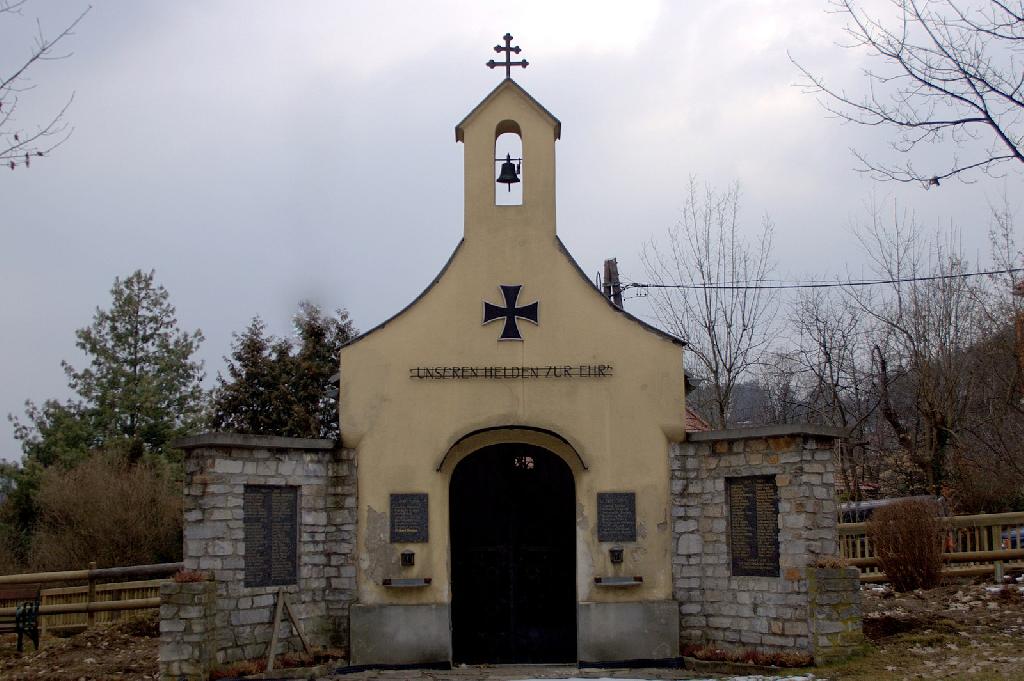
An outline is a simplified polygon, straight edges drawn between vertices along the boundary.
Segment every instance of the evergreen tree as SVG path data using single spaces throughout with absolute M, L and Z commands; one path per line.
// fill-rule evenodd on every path
M 330 379 L 338 372 L 338 359 L 341 346 L 356 334 L 346 311 L 338 309 L 334 316 L 325 316 L 318 306 L 303 300 L 293 320 L 296 340 L 278 339 L 267 335 L 263 321 L 257 316 L 243 333 L 234 335 L 232 355 L 227 359 L 227 377 L 220 373 L 213 398 L 211 424 L 215 429 L 246 433 L 333 439 L 338 437 L 337 398 Z
M 23 466 L 0 462 L 0 534 L 0 574 L 19 571 L 29 553 L 32 537 L 38 517 L 37 495 L 42 474 L 42 466 L 34 462 L 28 462 Z
M 154 273 L 138 270 L 124 279 L 116 278 L 111 291 L 112 300 L 109 310 L 97 308 L 91 326 L 76 331 L 77 345 L 89 358 L 89 365 L 81 371 L 62 361 L 71 388 L 80 398 L 63 404 L 50 399 L 41 406 L 26 402 L 28 425 L 13 419 L 16 437 L 21 440 L 26 459 L 48 466 L 58 463 L 70 468 L 95 449 L 120 450 L 135 461 L 145 453 L 164 453 L 170 440 L 191 431 L 199 423 L 204 402 L 202 362 L 192 358 L 204 337 L 199 330 L 189 333 L 179 330 L 167 290 L 154 282 Z
M 287 390 L 291 345 L 285 340 L 276 340 L 266 334 L 264 321 L 256 316 L 242 334 L 233 334 L 233 350 L 230 358 L 226 358 L 228 378 L 219 373 L 212 403 L 211 426 L 215 429 L 246 433 L 271 433 L 284 434 L 289 414 L 279 406 L 293 402 Z
M 304 300 L 294 320 L 295 328 L 300 342 L 300 347 L 294 359 L 294 371 L 291 384 L 295 399 L 294 421 L 296 428 L 312 437 L 335 439 L 339 436 L 338 419 L 338 408 L 336 386 L 331 384 L 332 377 L 339 373 L 339 358 L 341 347 L 357 334 L 345 310 L 338 309 L 333 317 L 325 316 L 318 307 Z
M 75 466 L 87 457 L 89 453 L 102 445 L 102 440 L 89 411 L 78 402 L 69 401 L 64 403 L 49 398 L 41 406 L 26 400 L 26 415 L 30 423 L 25 424 L 9 416 L 13 424 L 16 439 L 20 440 L 25 459 L 44 467 L 59 464 L 67 468 Z

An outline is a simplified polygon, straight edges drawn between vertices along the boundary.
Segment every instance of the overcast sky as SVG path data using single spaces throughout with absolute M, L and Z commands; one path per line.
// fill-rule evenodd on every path
M 638 251 L 676 221 L 688 175 L 720 185 L 736 180 L 742 185 L 744 217 L 754 229 L 765 212 L 774 220 L 780 275 L 798 279 L 862 267 L 848 225 L 862 219 L 872 196 L 898 200 L 928 226 L 959 226 L 969 252 L 985 257 L 989 203 L 1024 195 L 1022 173 L 969 185 L 950 181 L 927 193 L 918 186 L 877 185 L 854 171 L 850 147 L 885 152 L 885 132 L 841 125 L 801 90 L 787 51 L 832 82 L 857 88 L 864 55 L 839 48 L 841 21 L 816 0 L 686 2 L 563 0 L 499 2 L 97 2 L 67 44 L 71 57 L 41 65 L 32 72 L 35 89 L 23 95 L 18 123 L 27 129 L 75 95 L 68 115 L 75 132 L 65 145 L 27 170 L 0 171 L 0 307 L 0 414 L 21 413 L 23 400 L 69 397 L 60 361 L 85 364 L 74 346 L 74 330 L 89 324 L 96 305 L 107 306 L 112 280 L 138 269 L 153 270 L 170 293 L 183 329 L 203 329 L 207 382 L 211 386 L 236 331 L 260 314 L 274 333 L 286 334 L 298 301 L 306 297 L 328 308 L 347 307 L 358 329 L 366 330 L 406 305 L 435 276 L 462 235 L 462 151 L 452 129 L 504 76 L 483 66 L 507 30 L 531 65 L 513 77 L 563 122 L 558 152 L 558 233 L 588 274 L 598 272 L 605 257 L 617 257 L 625 279 L 643 280 Z M 31 0 L 20 17 L 0 18 L 0 76 L 28 53 L 37 17 L 45 33 L 56 33 L 86 7 L 71 0 Z M 4 423 L 0 458 L 19 458 L 18 446 Z M 650 318 L 642 300 L 630 300 L 626 309 Z

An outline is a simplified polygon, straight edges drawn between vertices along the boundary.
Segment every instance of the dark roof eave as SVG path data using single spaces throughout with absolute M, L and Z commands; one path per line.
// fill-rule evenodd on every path
M 383 328 L 406 312 L 419 302 L 440 280 L 448 270 L 464 242 L 464 237 L 459 242 L 447 261 L 440 271 L 421 293 L 408 304 L 396 313 L 379 324 L 373 327 L 364 333 L 348 341 L 341 346 L 343 348 L 356 343 L 377 331 Z
M 560 250 L 572 265 L 578 274 L 598 296 L 602 298 L 608 306 L 631 321 L 639 325 L 645 330 L 661 337 L 666 340 L 682 347 L 687 347 L 686 341 L 664 331 L 634 316 L 616 305 L 602 294 L 597 289 L 568 250 L 560 238 L 556 236 L 556 242 Z

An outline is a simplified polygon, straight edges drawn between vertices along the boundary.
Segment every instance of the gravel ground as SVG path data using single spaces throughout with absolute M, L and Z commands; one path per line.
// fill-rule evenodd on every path
M 775 677 L 722 675 L 713 681 L 738 681 L 856 681 L 938 679 L 974 681 L 1024 680 L 1024 582 L 1003 588 L 981 585 L 947 586 L 927 591 L 899 594 L 877 587 L 864 590 L 865 633 L 868 639 L 863 655 L 842 663 L 815 669 L 813 675 L 801 670 Z M 158 634 L 155 616 L 114 626 L 100 626 L 68 638 L 45 637 L 42 649 L 18 655 L 14 652 L 15 636 L 0 636 L 0 679 L 6 681 L 149 681 L 158 677 Z M 557 678 L 562 679 L 665 680 L 669 679 L 712 680 L 707 675 L 667 669 L 581 670 L 571 666 L 551 667 L 462 667 L 447 671 L 373 671 L 322 677 L 339 681 L 367 681 L 371 679 L 442 681 L 535 681 Z

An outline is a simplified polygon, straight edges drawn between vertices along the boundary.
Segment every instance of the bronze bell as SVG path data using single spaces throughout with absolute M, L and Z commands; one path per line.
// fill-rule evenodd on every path
M 507 154 L 506 159 L 502 164 L 500 174 L 496 181 L 507 185 L 509 193 L 511 190 L 511 185 L 520 182 L 518 175 L 519 169 L 518 165 L 511 162 L 510 154 Z

